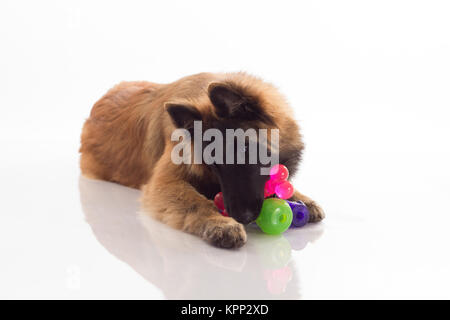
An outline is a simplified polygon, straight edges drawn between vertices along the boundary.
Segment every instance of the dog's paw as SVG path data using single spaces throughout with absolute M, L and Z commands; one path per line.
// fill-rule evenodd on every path
M 246 232 L 242 224 L 236 222 L 230 218 L 226 219 L 231 221 L 211 222 L 206 228 L 204 235 L 204 239 L 211 244 L 217 247 L 224 248 L 237 248 L 241 247 L 246 243 L 247 239 Z
M 309 222 L 318 222 L 324 219 L 325 218 L 325 214 L 322 208 L 313 201 L 311 202 L 309 202 L 305 203 L 308 208 L 309 212 Z

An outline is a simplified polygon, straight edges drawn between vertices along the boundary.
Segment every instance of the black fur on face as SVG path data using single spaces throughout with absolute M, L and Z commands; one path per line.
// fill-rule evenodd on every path
M 215 163 L 209 166 L 216 176 L 220 184 L 220 188 L 223 193 L 225 207 L 229 215 L 239 222 L 245 224 L 255 221 L 259 214 L 264 200 L 264 186 L 270 176 L 261 174 L 261 168 L 269 168 L 271 164 L 262 164 L 259 157 L 259 149 L 267 146 L 257 142 L 256 150 L 258 155 L 257 162 L 251 165 L 249 151 L 249 141 L 247 140 L 244 148 L 239 151 L 239 146 L 236 140 L 233 141 L 224 141 L 223 146 L 224 153 L 222 163 Z M 300 160 L 301 150 L 292 148 L 284 148 L 278 156 L 280 163 L 286 165 L 290 173 L 290 177 L 294 175 Z M 213 127 L 220 130 L 224 138 L 226 129 L 240 129 L 246 130 L 248 124 L 243 122 L 237 122 L 234 120 L 224 120 L 213 123 Z M 233 143 L 234 147 L 234 160 L 232 164 L 226 163 L 226 151 L 228 143 Z M 237 157 L 240 152 L 246 162 L 242 164 L 237 163 Z M 269 150 L 269 153 L 273 151 Z
M 208 88 L 209 97 L 215 109 L 215 113 L 221 118 L 228 119 L 232 119 L 239 122 L 252 121 L 261 121 L 272 126 L 273 120 L 268 115 L 264 113 L 258 102 L 254 97 L 246 95 L 241 89 L 226 84 L 218 83 L 212 83 Z
M 225 207 L 229 215 L 240 223 L 247 224 L 255 220 L 259 215 L 264 199 L 264 185 L 270 176 L 261 174 L 261 169 L 270 165 L 262 165 L 258 158 L 256 163 L 250 163 L 249 146 L 249 141 L 247 140 L 244 146 L 240 146 L 235 138 L 230 141 L 224 141 L 223 144 L 224 151 L 222 163 L 214 163 L 209 166 L 216 176 L 220 184 L 220 188 L 223 193 Z M 226 138 L 225 129 L 235 129 L 242 128 L 245 132 L 245 128 L 237 127 L 235 121 L 227 121 L 214 124 L 215 128 L 219 129 Z M 227 150 L 232 150 L 226 147 L 232 142 L 234 152 L 233 163 L 227 163 Z M 242 164 L 238 163 L 238 156 L 241 156 L 246 162 Z M 257 150 L 263 146 L 257 144 Z
M 291 177 L 293 177 L 296 173 L 301 160 L 302 154 L 302 148 L 287 148 L 281 150 L 279 156 L 279 163 L 285 165 L 288 169 L 290 178 Z M 280 146 L 282 143 L 282 141 L 280 141 Z

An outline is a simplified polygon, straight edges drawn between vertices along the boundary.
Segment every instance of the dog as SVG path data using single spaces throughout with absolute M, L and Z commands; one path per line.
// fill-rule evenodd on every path
M 277 130 L 280 139 L 275 152 L 279 162 L 287 167 L 292 178 L 298 167 L 304 147 L 298 125 L 292 116 L 293 112 L 285 99 L 274 86 L 254 76 L 242 73 L 202 73 L 185 77 L 168 84 L 161 84 L 144 81 L 134 82 L 123 82 L 110 89 L 93 107 L 89 117 L 85 122 L 81 133 L 80 164 L 82 174 L 89 178 L 105 180 L 142 190 L 141 203 L 143 209 L 153 217 L 170 226 L 198 236 L 214 246 L 224 248 L 239 248 L 245 244 L 247 237 L 244 226 L 257 218 L 264 200 L 264 186 L 269 176 L 261 174 L 261 169 L 267 165 L 260 162 L 242 164 L 217 161 L 209 164 L 192 162 L 179 164 L 173 162 L 173 153 L 176 143 L 171 135 L 178 129 L 192 134 L 196 122 L 202 122 L 202 133 L 211 128 L 223 133 L 230 129 L 258 129 Z M 310 210 L 310 223 L 324 219 L 324 213 L 320 206 L 310 198 L 296 190 L 290 200 L 302 200 Z M 222 190 L 228 218 L 219 213 L 212 199 Z M 248 150 L 246 144 L 243 150 L 232 150 L 246 154 Z M 201 143 L 200 152 L 205 151 L 206 143 Z M 262 144 L 257 141 L 259 149 Z

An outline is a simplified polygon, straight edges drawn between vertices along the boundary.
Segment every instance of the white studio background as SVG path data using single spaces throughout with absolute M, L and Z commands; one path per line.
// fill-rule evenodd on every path
M 368 280 L 366 288 L 378 290 L 380 297 L 450 297 L 444 288 L 449 285 L 448 229 L 450 220 L 449 124 L 450 108 L 450 5 L 448 1 L 395 1 L 2 1 L 0 5 L 0 152 L 1 196 L 0 248 L 10 259 L 0 277 L 4 281 L 18 281 L 17 270 L 32 262 L 41 274 L 46 274 L 47 261 L 53 259 L 51 251 L 41 255 L 36 253 L 60 241 L 51 237 L 84 230 L 81 221 L 72 224 L 71 208 L 79 209 L 77 198 L 70 194 L 73 182 L 79 175 L 77 164 L 81 127 L 95 101 L 113 85 L 123 80 L 147 80 L 157 82 L 171 82 L 183 76 L 200 72 L 247 71 L 275 84 L 288 98 L 300 123 L 306 144 L 304 159 L 296 184 L 323 205 L 328 215 L 327 221 L 344 224 L 362 221 L 367 228 L 354 233 L 362 237 L 374 235 L 366 247 L 362 267 L 376 278 Z M 310 297 L 321 297 L 319 279 L 318 275 L 301 279 Z M 353 295 L 341 287 L 328 293 L 330 297 L 348 297 Z M 319 264 L 319 268 L 326 282 L 336 275 Z M 56 232 L 36 229 L 43 220 L 48 228 L 67 228 Z M 61 246 L 58 252 L 67 258 L 61 265 L 70 265 L 71 257 Z M 361 241 L 355 237 L 334 245 L 338 247 Z M 335 255 L 336 261 L 352 257 L 352 250 L 342 256 Z M 69 243 L 71 249 L 83 247 L 82 241 Z M 29 297 L 38 295 L 37 290 L 21 294 Z M 435 279 L 427 280 L 431 269 Z M 387 291 L 381 290 L 376 283 L 381 283 Z M 48 297 L 58 295 L 49 291 Z

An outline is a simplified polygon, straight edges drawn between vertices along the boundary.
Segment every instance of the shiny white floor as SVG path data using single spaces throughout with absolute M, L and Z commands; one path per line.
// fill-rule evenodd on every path
M 379 189 L 373 176 L 365 177 L 373 183 L 360 186 L 358 178 L 348 175 L 348 180 L 334 180 L 302 174 L 305 184 L 324 191 L 319 197 L 329 216 L 321 223 L 294 230 L 277 237 L 265 235 L 249 227 L 249 241 L 241 250 L 231 251 L 213 248 L 195 237 L 171 229 L 139 213 L 139 192 L 116 184 L 80 178 L 75 150 L 76 144 L 54 142 L 46 144 L 36 143 L 25 151 L 20 143 L 3 144 L 15 157 L 2 162 L 2 193 L 0 235 L 1 262 L 0 267 L 0 298 L 121 298 L 178 299 L 189 298 L 224 299 L 239 298 L 258 299 L 369 298 L 450 298 L 449 218 L 447 201 L 449 186 L 447 182 L 427 184 L 423 175 L 416 173 L 417 183 L 403 183 L 399 185 L 392 180 Z M 58 155 L 44 158 L 54 148 L 60 151 Z M 36 157 L 19 157 L 31 151 Z M 430 167 L 428 176 L 433 177 L 436 172 Z M 341 171 L 349 173 L 350 164 Z M 336 173 L 335 177 L 340 179 L 343 173 Z

